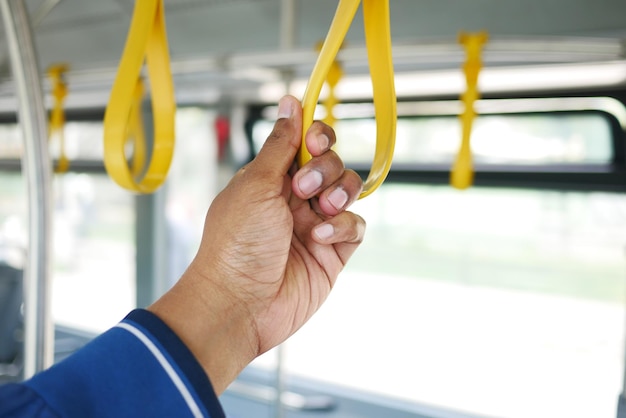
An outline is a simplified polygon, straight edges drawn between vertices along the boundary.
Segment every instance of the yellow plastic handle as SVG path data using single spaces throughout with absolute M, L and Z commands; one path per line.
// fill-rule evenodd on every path
M 119 185 L 131 191 L 142 193 L 152 193 L 164 182 L 171 163 L 175 139 L 175 113 L 176 109 L 166 33 L 163 0 L 137 0 L 135 6 L 127 40 L 105 114 L 104 123 L 104 159 L 105 167 L 111 178 Z M 141 179 L 137 179 L 129 167 L 124 149 L 127 138 L 129 120 L 134 101 L 137 81 L 140 75 L 145 57 L 151 86 L 152 108 L 154 123 L 154 138 L 151 159 L 146 172 Z
M 54 99 L 54 104 L 50 115 L 49 128 L 49 138 L 59 137 L 59 156 L 57 164 L 54 168 L 55 173 L 64 173 L 68 171 L 70 165 L 66 153 L 65 145 L 64 128 L 65 123 L 64 102 L 69 90 L 63 78 L 69 67 L 65 64 L 52 65 L 48 70 L 47 73 L 51 80 L 52 84 L 52 92 Z
M 389 17 L 389 0 L 363 0 L 363 9 L 366 45 L 373 90 L 373 99 L 377 126 L 376 149 L 371 169 L 359 199 L 368 196 L 383 183 L 391 167 L 395 143 L 396 120 L 397 116 Z M 298 155 L 298 163 L 301 167 L 312 158 L 306 147 L 304 138 L 313 121 L 313 115 L 324 82 L 353 20 L 361 0 L 340 0 L 335 15 L 319 56 L 312 73 L 303 97 L 303 124 L 302 143 Z
M 464 111 L 460 116 L 462 127 L 462 136 L 460 149 L 455 162 L 452 168 L 450 176 L 451 185 L 456 188 L 462 190 L 472 186 L 474 174 L 470 142 L 473 123 L 476 116 L 474 108 L 474 102 L 479 98 L 478 85 L 478 79 L 482 66 L 482 47 L 488 41 L 488 36 L 486 32 L 480 32 L 471 34 L 461 33 L 459 36 L 459 42 L 464 45 L 466 52 L 466 61 L 463 67 L 466 79 L 467 88 L 461 99 L 465 106 Z

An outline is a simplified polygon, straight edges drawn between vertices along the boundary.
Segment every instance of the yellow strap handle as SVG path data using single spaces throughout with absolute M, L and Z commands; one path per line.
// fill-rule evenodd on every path
M 462 138 L 459 153 L 451 171 L 450 180 L 453 187 L 463 190 L 471 186 L 474 176 L 470 142 L 473 122 L 476 116 L 474 108 L 474 103 L 479 97 L 478 86 L 478 79 L 482 66 L 482 51 L 483 45 L 488 41 L 488 34 L 484 32 L 470 34 L 464 33 L 459 34 L 459 42 L 464 45 L 466 52 L 466 61 L 463 67 L 466 79 L 467 87 L 466 92 L 460 97 L 465 106 L 464 111 L 460 116 L 462 127 Z
M 163 0 L 137 0 L 135 6 L 128 36 L 104 118 L 104 159 L 105 167 L 111 178 L 121 186 L 131 191 L 143 193 L 153 193 L 165 180 L 172 158 L 175 139 L 175 107 L 174 93 L 167 42 Z M 124 150 L 128 131 L 127 127 L 133 105 L 133 98 L 145 57 L 151 85 L 152 107 L 154 123 L 154 138 L 151 159 L 146 172 L 139 181 L 130 170 Z
M 369 65 L 373 88 L 373 98 L 377 127 L 376 151 L 370 172 L 365 182 L 363 191 L 358 198 L 362 198 L 370 194 L 381 185 L 388 173 L 392 163 L 395 140 L 396 121 L 397 117 L 390 30 L 388 0 L 363 0 L 363 8 L 366 44 L 368 52 Z M 301 167 L 312 158 L 304 143 L 304 136 L 313 122 L 313 115 L 322 87 L 359 6 L 360 0 L 340 0 L 335 15 L 321 51 L 312 73 L 303 97 L 303 128 L 302 143 L 298 156 L 298 163 Z
M 63 77 L 68 70 L 68 66 L 64 64 L 52 65 L 48 70 L 47 73 L 51 80 L 52 84 L 52 93 L 54 97 L 54 104 L 51 112 L 49 124 L 49 136 L 50 140 L 58 136 L 59 141 L 59 155 L 58 162 L 54 169 L 55 173 L 64 173 L 68 171 L 70 165 L 66 153 L 65 145 L 64 128 L 65 123 L 64 102 L 68 93 L 68 89 Z

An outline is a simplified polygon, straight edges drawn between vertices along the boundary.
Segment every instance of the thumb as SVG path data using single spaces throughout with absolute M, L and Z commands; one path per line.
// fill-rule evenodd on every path
M 279 101 L 278 110 L 278 119 L 275 124 L 272 132 L 269 136 L 253 162 L 254 168 L 266 173 L 270 173 L 277 176 L 284 176 L 293 164 L 296 154 L 301 144 L 302 128 L 302 108 L 300 103 L 294 96 L 285 96 Z

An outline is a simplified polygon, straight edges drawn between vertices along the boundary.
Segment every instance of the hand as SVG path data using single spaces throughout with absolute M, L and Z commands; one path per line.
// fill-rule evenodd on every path
M 288 95 L 279 102 L 279 119 L 257 158 L 238 172 L 211 205 L 206 219 L 203 239 L 197 255 L 188 270 L 174 288 L 149 308 L 173 328 L 197 357 L 209 375 L 217 392 L 221 392 L 252 359 L 284 341 L 304 324 L 317 310 L 327 297 L 344 265 L 363 239 L 365 223 L 359 216 L 345 210 L 356 200 L 362 188 L 362 181 L 355 172 L 345 169 L 339 157 L 330 149 L 336 140 L 333 130 L 320 122 L 315 122 L 306 134 L 306 146 L 314 158 L 298 171 L 294 158 L 299 147 L 302 128 L 302 111 L 300 103 Z

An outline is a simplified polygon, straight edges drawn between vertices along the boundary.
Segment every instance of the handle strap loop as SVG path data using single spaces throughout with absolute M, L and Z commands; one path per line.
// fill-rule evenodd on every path
M 366 42 L 370 72 L 373 89 L 373 98 L 377 128 L 375 153 L 371 169 L 359 199 L 369 195 L 381 185 L 389 172 L 392 163 L 395 141 L 397 116 L 389 16 L 389 0 L 363 0 L 363 10 Z M 324 82 L 353 20 L 361 0 L 340 0 L 336 12 L 305 91 L 303 101 L 303 124 L 302 143 L 298 155 L 298 163 L 301 167 L 312 158 L 304 142 L 304 136 L 312 124 L 314 111 Z
M 157 190 L 165 180 L 171 163 L 175 139 L 175 114 L 176 108 L 167 41 L 163 0 L 137 0 L 135 6 L 128 36 L 104 118 L 104 159 L 105 167 L 111 178 L 122 187 L 128 190 L 141 193 L 151 193 Z M 128 131 L 138 81 L 145 59 L 151 86 L 152 109 L 154 122 L 154 138 L 151 158 L 145 174 L 139 180 L 136 167 L 131 171 L 128 164 L 125 149 Z

